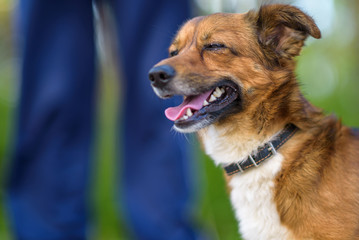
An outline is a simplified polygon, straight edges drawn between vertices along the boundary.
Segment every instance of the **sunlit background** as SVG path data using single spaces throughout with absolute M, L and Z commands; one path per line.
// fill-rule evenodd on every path
M 359 126 L 359 32 L 359 0 L 353 0 L 342 1 L 336 0 L 316 0 L 276 1 L 264 1 L 265 2 L 275 2 L 290 3 L 298 6 L 314 18 L 322 32 L 322 40 L 307 39 L 307 44 L 298 60 L 297 74 L 305 96 L 328 113 L 333 113 L 342 119 L 343 123 L 352 126 Z M 92 239 L 108 240 L 127 239 L 125 225 L 120 215 L 115 214 L 117 206 L 115 199 L 115 178 L 114 165 L 117 160 L 115 152 L 117 148 L 114 144 L 115 135 L 116 115 L 120 106 L 116 100 L 120 99 L 121 88 L 117 79 L 120 74 L 109 64 L 102 64 L 102 75 L 98 90 L 99 96 L 97 125 L 96 166 L 96 173 L 92 181 L 93 188 L 92 201 Z M 18 97 L 18 70 L 17 51 L 15 46 L 14 37 L 13 21 L 17 2 L 10 0 L 0 0 L 0 205 L 0 240 L 12 240 L 8 218 L 3 203 L 4 193 L 3 189 L 7 171 L 7 165 L 11 155 L 12 141 L 14 129 L 14 119 Z M 226 240 L 239 239 L 237 232 L 237 226 L 227 196 L 222 170 L 214 166 L 211 160 L 204 156 L 194 140 L 188 140 L 197 149 L 198 165 L 197 207 L 193 210 L 199 226 L 215 239 Z M 259 6 L 263 1 L 243 0 L 195 0 L 194 5 L 194 11 L 196 15 L 223 11 L 228 12 L 244 12 Z M 104 50 L 101 46 L 101 37 L 99 43 L 99 49 Z

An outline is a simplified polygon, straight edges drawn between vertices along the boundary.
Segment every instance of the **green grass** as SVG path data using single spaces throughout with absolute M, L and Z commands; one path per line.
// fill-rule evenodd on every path
M 230 240 L 239 239 L 237 223 L 229 200 L 228 189 L 225 182 L 223 170 L 215 166 L 212 160 L 201 152 L 199 152 L 199 158 L 204 167 L 204 180 L 202 186 L 204 190 L 201 203 L 202 207 L 200 217 L 200 221 L 207 226 L 208 231 L 217 239 L 224 240 Z
M 7 215 L 5 207 L 1 207 L 4 201 L 4 192 L 3 190 L 7 171 L 7 165 L 9 161 L 11 144 L 13 136 L 13 123 L 14 119 L 13 117 L 15 105 L 17 99 L 16 84 L 14 71 L 12 41 L 10 27 L 10 22 L 9 13 L 5 11 L 4 13 L 0 10 L 0 239 L 4 240 L 8 240 L 12 239 Z M 4 8 L 4 0 L 0 0 L 0 9 L 5 9 Z
M 118 129 L 117 126 L 118 103 L 117 105 L 118 85 L 115 80 L 107 70 L 102 75 L 102 80 L 99 85 L 99 101 L 97 109 L 98 114 L 96 128 L 97 126 L 96 137 L 96 157 L 93 166 L 94 171 L 92 200 L 94 226 L 92 236 L 92 240 L 103 239 L 110 240 L 121 239 L 125 239 L 123 226 L 120 222 L 116 204 L 116 195 L 118 192 L 118 187 L 116 183 L 118 171 L 116 171 L 118 158 L 117 154 L 116 138 Z
M 5 220 L 7 219 L 5 209 L 1 207 L 4 200 L 4 192 L 1 190 L 4 188 L 6 173 L 6 167 L 9 161 L 9 156 L 10 152 L 9 150 L 12 137 L 13 121 L 13 115 L 15 95 L 14 86 L 12 81 L 13 77 L 13 70 L 10 64 L 5 65 L 0 65 L 0 239 L 5 240 L 11 239 L 8 222 Z

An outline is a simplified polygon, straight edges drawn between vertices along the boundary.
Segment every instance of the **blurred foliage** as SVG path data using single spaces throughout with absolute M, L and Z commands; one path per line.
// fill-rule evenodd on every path
M 331 33 L 319 40 L 311 40 L 309 45 L 303 49 L 302 55 L 298 59 L 298 64 L 297 73 L 304 93 L 314 104 L 323 108 L 326 112 L 335 114 L 342 119 L 343 123 L 352 126 L 359 126 L 359 107 L 358 109 L 359 97 L 358 93 L 359 85 L 359 48 L 357 42 L 359 38 L 359 20 L 358 16 L 359 8 L 359 1 L 336 1 L 335 6 L 336 16 L 335 14 Z
M 359 86 L 359 46 L 357 42 L 359 38 L 359 1 L 354 0 L 346 1 L 336 0 L 335 5 L 335 13 L 331 31 L 320 40 L 309 39 L 298 61 L 297 73 L 304 93 L 314 104 L 324 109 L 329 113 L 335 113 L 346 124 L 353 126 L 359 126 L 359 96 L 358 92 Z M 101 239 L 105 240 L 128 239 L 126 232 L 126 227 L 121 217 L 118 202 L 120 198 L 116 182 L 118 169 L 116 156 L 118 152 L 118 145 L 116 139 L 116 132 L 118 106 L 117 102 L 119 93 L 114 71 L 103 66 L 101 76 L 102 80 L 99 85 L 99 101 L 98 106 L 96 158 L 93 176 L 93 191 L 91 205 L 93 216 L 93 230 L 90 234 L 94 240 Z M 3 193 L 4 179 L 7 171 L 6 164 L 10 154 L 14 127 L 13 125 L 18 92 L 18 61 L 15 55 L 12 25 L 14 2 L 10 0 L 0 0 L 0 171 L 0 203 L 4 206 Z M 211 160 L 198 150 L 197 155 L 199 160 L 197 168 L 205 170 L 198 176 L 198 203 L 195 211 L 199 225 L 214 239 L 227 240 L 238 239 L 237 227 L 227 194 L 222 170 L 214 166 Z M 8 218 L 4 211 L 5 207 L 0 207 L 0 240 L 11 240 Z M 230 3 L 236 3 L 236 7 L 240 9 L 251 1 L 239 0 Z M 221 4 L 221 1 L 217 0 L 216 5 Z
M 0 0 L 0 239 L 6 240 L 10 238 L 9 224 L 7 220 L 5 210 L 1 207 L 4 197 L 4 192 L 2 191 L 4 184 L 4 180 L 6 176 L 6 163 L 8 162 L 10 145 L 12 137 L 13 119 L 13 112 L 16 100 L 15 88 L 17 87 L 17 82 L 15 79 L 14 53 L 13 46 L 11 13 L 13 8 L 13 2 L 10 0 Z

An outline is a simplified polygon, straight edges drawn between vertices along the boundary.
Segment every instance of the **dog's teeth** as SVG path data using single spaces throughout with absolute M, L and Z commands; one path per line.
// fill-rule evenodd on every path
M 184 120 L 187 120 L 188 118 L 187 114 L 186 116 L 185 114 L 183 117 Z
M 187 116 L 190 117 L 193 115 L 193 114 L 190 108 L 187 108 Z
M 219 97 L 220 97 L 223 93 L 219 87 L 217 87 L 213 93 L 214 96 L 218 98 Z
M 213 94 L 213 96 L 218 97 L 216 98 L 220 97 L 222 93 L 220 91 L 220 93 L 216 91 L 214 91 Z
M 220 88 L 220 91 L 223 93 L 221 94 L 225 93 L 225 89 L 224 88 Z
M 209 104 L 207 100 L 206 100 L 204 100 L 203 105 L 204 106 L 210 105 Z
M 209 100 L 209 102 L 212 102 L 217 100 L 217 98 L 213 95 L 212 94 Z

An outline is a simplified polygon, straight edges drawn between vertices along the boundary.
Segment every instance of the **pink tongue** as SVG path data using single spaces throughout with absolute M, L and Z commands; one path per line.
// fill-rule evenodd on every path
M 202 94 L 192 97 L 187 97 L 182 104 L 176 107 L 172 107 L 168 108 L 165 110 L 165 114 L 168 119 L 172 121 L 175 121 L 181 118 L 186 112 L 188 108 L 190 108 L 194 110 L 198 110 L 202 108 L 204 100 L 205 100 L 209 97 L 212 92 L 212 90 Z

